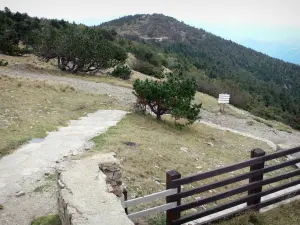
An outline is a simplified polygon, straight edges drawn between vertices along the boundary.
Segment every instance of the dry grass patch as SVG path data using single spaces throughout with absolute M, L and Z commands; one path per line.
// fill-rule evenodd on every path
M 8 153 L 30 139 L 35 138 L 40 138 L 45 137 L 48 131 L 55 130 L 59 126 L 63 126 L 67 125 L 67 121 L 71 119 L 76 119 L 98 109 L 118 108 L 112 99 L 107 96 L 89 94 L 78 92 L 72 87 L 65 85 L 56 84 L 56 85 L 45 82 L 5 77 L 0 75 L 0 156 Z
M 300 215 L 299 217 L 300 201 L 298 200 L 288 204 L 282 205 L 274 209 L 268 211 L 264 213 L 250 212 L 241 215 L 234 218 L 230 220 L 217 223 L 219 225 L 247 225 L 251 224 L 258 225 L 296 225 L 300 224 Z
M 150 116 L 145 116 L 134 114 L 130 114 L 115 127 L 109 129 L 107 133 L 101 135 L 95 138 L 96 146 L 93 151 L 110 152 L 117 152 L 117 157 L 121 160 L 123 175 L 123 179 L 128 188 L 129 198 L 134 198 L 142 196 L 165 189 L 165 171 L 173 169 L 177 170 L 184 176 L 207 171 L 249 159 L 250 155 L 250 150 L 254 148 L 261 148 L 268 152 L 272 152 L 269 146 L 262 142 L 225 131 L 219 130 L 197 123 L 181 131 L 174 128 L 173 124 L 166 122 L 158 122 Z M 186 190 L 215 181 L 234 176 L 240 172 L 244 172 L 250 169 L 237 171 L 189 185 L 185 185 Z M 241 182 L 225 186 L 200 195 L 184 199 L 187 201 L 195 200 L 196 197 L 201 197 L 213 195 L 235 187 L 249 182 L 246 180 Z M 131 142 L 136 143 L 136 146 L 128 146 L 125 142 Z M 149 207 L 150 203 L 137 208 Z M 129 211 L 138 209 L 136 208 Z

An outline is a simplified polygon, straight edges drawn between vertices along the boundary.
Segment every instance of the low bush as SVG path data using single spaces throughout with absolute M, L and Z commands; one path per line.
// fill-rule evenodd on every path
M 164 76 L 162 68 L 153 66 L 153 65 L 147 62 L 139 60 L 133 65 L 133 69 L 137 71 L 145 74 L 151 76 L 155 77 L 159 79 L 166 77 Z
M 123 66 L 117 66 L 113 71 L 111 74 L 112 76 L 120 78 L 124 80 L 126 80 L 130 79 L 132 72 L 130 68 L 126 65 L 121 65 Z
M 8 64 L 8 62 L 2 59 L 0 59 L 0 66 L 7 66 Z

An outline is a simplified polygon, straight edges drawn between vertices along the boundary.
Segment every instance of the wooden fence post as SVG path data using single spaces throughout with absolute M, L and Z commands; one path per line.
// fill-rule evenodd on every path
M 257 148 L 258 149 L 253 149 L 251 152 L 251 158 L 255 158 L 264 156 L 266 152 L 261 149 Z M 250 172 L 264 168 L 265 162 L 261 162 L 250 166 Z M 261 197 L 255 197 L 252 199 L 248 200 L 247 205 L 249 206 L 259 204 L 261 201 Z M 265 174 L 259 174 L 259 175 L 252 177 L 249 178 L 249 183 L 255 182 L 263 180 L 263 175 Z M 259 193 L 262 191 L 262 187 L 257 187 L 248 191 L 248 195 Z
M 124 201 L 127 201 L 128 199 L 128 192 L 125 186 L 123 186 L 123 189 Z M 128 216 L 128 209 L 126 206 L 125 211 L 125 212 Z
M 171 189 L 175 187 L 171 185 L 173 180 L 181 178 L 181 174 L 178 172 L 174 170 L 172 170 L 166 172 L 166 189 Z M 175 220 L 180 218 L 180 212 L 173 212 L 172 209 L 171 210 L 167 210 L 166 215 L 166 225 L 171 225 L 171 222 Z M 168 196 L 167 198 L 166 196 L 166 203 L 170 203 L 173 202 L 172 198 L 169 198 L 172 196 Z M 177 193 L 179 193 L 181 192 L 181 188 L 180 184 L 177 188 Z M 177 206 L 181 205 L 181 199 L 178 199 L 177 202 Z

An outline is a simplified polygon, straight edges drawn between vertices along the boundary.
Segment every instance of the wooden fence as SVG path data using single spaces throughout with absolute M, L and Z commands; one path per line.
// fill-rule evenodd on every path
M 300 184 L 300 179 L 298 178 L 292 181 L 288 182 L 263 190 L 263 186 L 270 184 L 300 175 L 300 169 L 296 169 L 279 175 L 264 179 L 264 174 L 289 166 L 293 166 L 300 162 L 300 157 L 288 160 L 284 162 L 269 166 L 265 166 L 265 162 L 281 157 L 300 152 L 300 147 L 281 151 L 266 155 L 264 151 L 260 149 L 255 149 L 251 151 L 251 159 L 229 166 L 206 172 L 197 174 L 190 176 L 181 178 L 181 174 L 174 170 L 166 172 L 166 190 L 161 192 L 135 199 L 127 200 L 127 194 L 126 192 L 124 206 L 127 213 L 127 208 L 139 204 L 152 201 L 161 198 L 166 198 L 166 204 L 134 213 L 128 214 L 129 218 L 134 219 L 152 214 L 166 211 L 166 225 L 178 225 L 211 215 L 240 205 L 245 203 L 245 206 L 232 210 L 228 213 L 221 215 L 215 216 L 211 219 L 198 224 L 205 224 L 218 221 L 223 219 L 232 217 L 245 211 L 252 210 L 258 210 L 262 208 L 295 196 L 300 194 L 300 188 L 273 198 L 261 202 L 262 197 Z M 181 204 L 181 199 L 241 181 L 247 179 L 250 181 L 246 184 L 208 197 L 204 197 L 187 203 Z M 241 174 L 212 183 L 208 184 L 189 190 L 182 190 L 182 186 L 238 170 L 243 169 L 249 167 L 251 171 Z M 208 209 L 202 211 L 181 216 L 181 212 L 223 199 L 245 192 L 249 194 L 229 202 L 220 204 Z

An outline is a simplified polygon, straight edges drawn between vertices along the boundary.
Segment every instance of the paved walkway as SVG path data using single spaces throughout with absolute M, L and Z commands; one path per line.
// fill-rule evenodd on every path
M 125 116 L 126 112 L 118 110 L 100 110 L 78 120 L 71 121 L 68 127 L 61 127 L 58 131 L 52 132 L 42 141 L 29 143 L 23 146 L 10 155 L 3 157 L 0 161 L 0 204 L 4 206 L 4 210 L 0 210 L 0 225 L 28 225 L 35 216 L 41 216 L 56 210 L 56 198 L 52 198 L 56 191 L 50 191 L 41 192 L 36 190 L 37 187 L 45 185 L 45 174 L 52 173 L 57 166 L 63 164 L 64 158 L 71 155 L 83 151 L 88 148 L 89 141 L 91 138 L 107 131 L 108 128 L 115 125 Z

